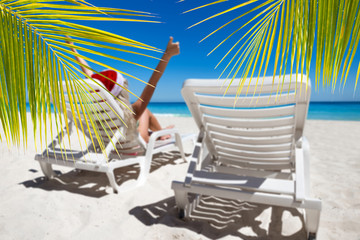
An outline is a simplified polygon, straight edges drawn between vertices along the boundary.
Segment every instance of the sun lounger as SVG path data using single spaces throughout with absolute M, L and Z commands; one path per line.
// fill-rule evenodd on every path
M 278 84 L 278 76 L 273 84 L 273 77 L 267 77 L 262 85 L 261 80 L 256 88 L 255 84 L 256 78 L 249 84 L 247 79 L 241 94 L 237 92 L 241 82 L 235 79 L 224 97 L 224 91 L 227 87 L 227 83 L 222 87 L 223 81 L 211 79 L 190 79 L 185 82 L 182 90 L 182 94 L 191 113 L 200 131 L 184 182 L 173 181 L 172 185 L 180 217 L 188 217 L 195 206 L 201 195 L 206 195 L 240 200 L 255 203 L 305 209 L 305 226 L 310 240 L 314 239 L 318 230 L 321 207 L 321 201 L 310 197 L 309 164 L 310 157 L 309 150 L 309 143 L 303 135 L 303 131 L 308 109 L 310 94 L 310 85 L 306 86 L 306 75 L 301 83 L 300 75 L 296 81 L 296 75 L 292 75 L 290 84 L 290 75 L 287 75 L 283 84 Z M 188 193 L 197 195 L 194 201 L 189 202 Z M 248 94 L 243 94 L 248 90 Z
M 73 88 L 67 92 L 65 82 L 64 84 L 66 107 L 69 129 L 64 128 L 58 135 L 48 146 L 42 153 L 35 156 L 35 160 L 39 161 L 42 171 L 49 180 L 56 175 L 52 169 L 52 164 L 71 167 L 81 170 L 86 170 L 106 173 L 111 186 L 115 192 L 123 192 L 144 184 L 150 171 L 151 163 L 154 154 L 164 151 L 169 148 L 175 146 L 179 148 L 182 158 L 186 161 L 182 145 L 183 140 L 191 139 L 193 135 L 180 135 L 176 129 L 167 129 L 155 132 L 151 136 L 147 145 L 139 134 L 135 140 L 129 141 L 123 137 L 122 133 L 127 129 L 119 117 L 124 118 L 123 112 L 113 97 L 100 85 L 87 80 L 83 87 L 90 91 L 83 91 L 83 94 L 87 94 L 87 100 L 83 103 L 78 102 L 72 105 L 77 105 L 80 115 L 80 119 L 74 119 L 71 112 L 72 100 L 68 96 L 76 93 L 75 89 Z M 62 142 L 66 134 L 71 134 L 75 120 L 79 129 L 81 123 L 83 126 L 83 132 L 88 138 L 93 137 L 94 141 L 82 150 L 75 150 L 64 148 Z M 126 183 L 119 186 L 115 180 L 114 169 L 130 166 L 130 165 L 139 164 L 140 168 L 139 176 L 134 184 L 126 185 Z M 91 119 L 98 128 L 105 147 L 104 154 L 101 150 L 100 145 L 101 141 L 97 141 L 89 119 Z M 91 114 L 85 114 L 80 110 L 83 110 L 86 103 Z M 160 136 L 171 135 L 171 138 L 166 140 L 158 140 Z M 90 131 L 86 123 L 86 117 L 90 126 Z

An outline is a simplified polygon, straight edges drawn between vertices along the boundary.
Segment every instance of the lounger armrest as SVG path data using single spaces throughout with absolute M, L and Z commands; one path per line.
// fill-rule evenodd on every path
M 304 156 L 309 162 L 310 158 L 309 160 L 310 156 L 310 145 L 306 137 L 304 136 L 301 138 L 302 142 L 302 147 L 304 152 Z
M 158 138 L 162 136 L 171 135 L 173 134 L 178 136 L 179 139 L 180 137 L 180 135 L 177 129 L 173 128 L 171 129 L 165 129 L 158 131 L 153 132 L 150 137 L 149 140 L 148 145 L 147 143 L 147 148 L 145 156 L 148 158 L 146 159 L 151 159 L 152 154 L 153 156 L 153 151 L 155 147 L 155 143 Z
M 204 137 L 204 130 L 205 129 L 201 128 L 197 139 L 195 143 L 194 148 L 190 161 L 187 173 L 185 178 L 184 185 L 186 187 L 190 187 L 191 185 L 192 179 L 194 174 L 196 170 L 196 168 L 200 161 L 199 160 L 202 154 L 202 144 Z
M 150 137 L 148 145 L 151 143 L 149 142 L 155 142 L 159 137 L 173 134 L 179 134 L 178 130 L 174 128 L 170 128 L 172 129 L 165 129 L 158 131 L 153 132 Z
M 309 144 L 306 138 L 302 136 L 296 144 L 296 161 L 295 166 L 296 170 L 295 189 L 295 197 L 297 201 L 303 201 L 308 196 L 309 188 L 309 155 L 310 157 L 309 150 Z
M 170 129 L 165 129 L 158 131 L 153 132 L 150 137 L 149 140 L 148 144 L 148 148 L 153 148 L 155 147 L 155 143 L 159 137 L 169 135 L 175 134 L 179 134 L 178 130 L 174 128 Z

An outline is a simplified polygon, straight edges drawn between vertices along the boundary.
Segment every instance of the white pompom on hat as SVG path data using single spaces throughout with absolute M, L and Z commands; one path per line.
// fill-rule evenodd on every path
M 117 85 L 116 83 L 110 92 L 115 96 L 118 96 L 123 88 L 120 86 L 124 86 L 124 83 L 125 79 L 121 73 L 117 72 L 116 71 L 117 75 L 116 80 Z

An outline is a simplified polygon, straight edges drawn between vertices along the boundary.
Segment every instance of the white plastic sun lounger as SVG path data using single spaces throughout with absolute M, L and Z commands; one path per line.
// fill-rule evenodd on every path
M 292 75 L 290 85 L 290 75 L 286 75 L 282 90 L 282 83 L 278 86 L 278 77 L 273 85 L 273 77 L 266 77 L 263 84 L 255 88 L 256 79 L 251 82 L 250 86 L 245 84 L 243 92 L 249 87 L 249 95 L 244 94 L 236 97 L 239 84 L 239 80 L 233 81 L 225 97 L 223 92 L 227 86 L 221 87 L 224 81 L 211 79 L 190 79 L 185 82 L 182 90 L 182 94 L 191 113 L 200 131 L 184 182 L 173 181 L 172 185 L 180 217 L 189 217 L 191 211 L 195 206 L 201 195 L 207 195 L 270 205 L 305 209 L 305 226 L 308 233 L 309 239 L 314 239 L 318 230 L 321 207 L 321 201 L 309 196 L 310 183 L 309 178 L 309 145 L 303 133 L 310 97 L 310 86 L 306 89 L 306 75 L 302 84 L 300 75 L 296 83 L 296 75 Z M 197 194 L 197 200 L 189 202 L 188 193 Z M 276 94 L 278 88 L 282 95 Z M 254 89 L 256 93 L 253 98 Z
M 145 183 L 147 177 L 150 171 L 151 163 L 154 154 L 164 151 L 170 147 L 177 146 L 184 161 L 186 161 L 182 145 L 182 140 L 190 139 L 194 135 L 180 135 L 176 129 L 167 129 L 155 132 L 151 136 L 147 145 L 140 135 L 137 139 L 132 141 L 128 141 L 123 137 L 121 133 L 125 134 L 126 128 L 120 118 L 124 117 L 123 112 L 109 92 L 99 85 L 86 79 L 84 87 L 90 90 L 87 94 L 88 99 L 86 103 L 76 103 L 81 111 L 83 105 L 89 103 L 90 114 L 87 115 L 88 119 L 90 115 L 98 128 L 105 147 L 105 156 L 102 152 L 99 146 L 99 142 L 95 141 L 95 145 L 89 144 L 85 150 L 78 150 L 64 149 L 61 144 L 67 131 L 66 128 L 54 139 L 42 153 L 35 156 L 35 160 L 39 161 L 42 170 L 45 176 L 49 179 L 53 178 L 55 174 L 52 169 L 53 164 L 71 167 L 82 170 L 86 170 L 106 173 L 111 186 L 115 193 L 130 190 Z M 127 185 L 122 183 L 120 187 L 116 182 L 114 175 L 114 169 L 129 166 L 135 164 L 139 164 L 140 168 L 140 173 L 135 183 Z M 65 82 L 64 84 L 67 116 L 69 121 L 69 133 L 71 133 L 74 122 L 71 111 L 71 105 L 69 101 L 69 94 L 73 94 L 71 91 L 67 92 Z M 79 111 L 85 135 L 89 137 L 92 133 L 95 140 L 94 130 L 90 126 L 90 132 L 88 129 L 85 120 L 85 114 Z M 160 137 L 165 135 L 171 135 L 171 139 L 163 140 L 156 140 Z M 80 125 L 80 120 L 76 119 L 79 127 Z M 109 140 L 108 135 L 114 136 Z

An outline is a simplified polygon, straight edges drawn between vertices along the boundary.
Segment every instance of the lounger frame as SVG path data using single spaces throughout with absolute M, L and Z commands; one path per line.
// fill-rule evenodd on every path
M 164 151 L 174 146 L 178 147 L 182 158 L 186 161 L 181 141 L 193 138 L 192 134 L 184 135 L 180 135 L 176 129 L 169 129 L 153 132 L 147 145 L 139 134 L 135 140 L 127 141 L 124 136 L 127 129 L 123 122 L 120 118 L 124 119 L 124 115 L 122 110 L 111 94 L 106 90 L 102 84 L 89 80 L 84 80 L 81 89 L 67 86 L 63 82 L 63 87 L 65 94 L 65 102 L 68 123 L 65 128 L 61 131 L 41 154 L 36 154 L 35 160 L 39 161 L 42 170 L 44 174 L 49 180 L 56 176 L 51 165 L 58 165 L 75 168 L 81 170 L 93 171 L 106 173 L 110 184 L 115 193 L 128 191 L 137 187 L 145 183 L 150 171 L 152 158 L 154 154 Z M 75 120 L 80 131 L 87 136 L 93 135 L 93 141 L 81 150 L 66 149 L 62 143 L 66 135 L 71 134 L 74 128 Z M 124 183 L 119 186 L 115 179 L 114 170 L 119 168 L 139 164 L 140 170 L 138 177 L 134 183 L 130 184 Z M 97 140 L 92 129 L 91 121 L 97 126 L 106 148 L 101 152 L 100 144 Z M 69 95 L 74 96 L 80 92 L 87 95 L 86 102 L 74 102 L 74 98 L 69 97 Z M 71 109 L 77 107 L 80 118 L 74 118 Z M 162 141 L 158 140 L 160 136 L 171 135 L 171 139 Z M 88 113 L 86 116 L 84 109 L 85 104 L 88 104 Z M 87 128 L 86 119 L 87 119 L 90 129 Z M 107 137 L 112 136 L 111 140 Z M 80 127 L 82 123 L 83 128 Z
M 305 225 L 309 239 L 314 239 L 318 230 L 320 218 L 321 204 L 320 200 L 310 197 L 310 159 L 309 144 L 303 133 L 310 97 L 310 84 L 305 76 L 287 75 L 283 78 L 276 77 L 273 83 L 273 77 L 266 77 L 263 82 L 256 86 L 256 79 L 249 83 L 249 79 L 244 80 L 235 79 L 224 94 L 227 85 L 224 80 L 210 79 L 190 79 L 185 82 L 182 91 L 184 99 L 200 131 L 184 182 L 173 181 L 172 185 L 180 217 L 188 217 L 196 205 L 201 195 L 208 195 L 270 205 L 304 209 Z M 189 193 L 198 194 L 194 201 L 189 202 Z M 244 83 L 243 93 L 238 93 L 238 87 Z

